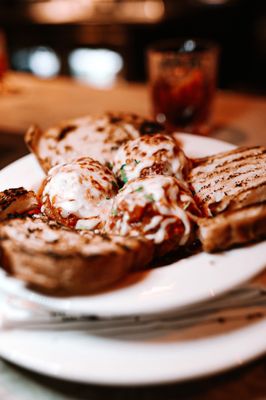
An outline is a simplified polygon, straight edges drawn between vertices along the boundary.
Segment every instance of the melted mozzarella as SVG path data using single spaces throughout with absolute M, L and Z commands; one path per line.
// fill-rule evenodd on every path
M 58 209 L 63 219 L 72 215 L 76 216 L 79 220 L 76 226 L 77 229 L 86 226 L 90 229 L 95 228 L 109 209 L 110 200 L 116 193 L 114 186 L 115 179 L 111 172 L 99 163 L 89 158 L 83 158 L 70 163 L 57 166 L 51 169 L 48 175 L 48 179 L 43 191 L 43 207 L 45 212 L 45 203 L 47 196 L 52 207 Z M 91 221 L 83 222 L 87 219 L 91 219 Z
M 180 233 L 179 244 L 184 245 L 189 239 L 191 232 L 191 223 L 187 213 L 184 209 L 188 202 L 194 203 L 192 196 L 176 178 L 168 176 L 158 175 L 137 179 L 126 184 L 113 201 L 113 214 L 109 215 L 109 219 L 107 222 L 107 230 L 111 231 L 116 234 L 125 235 L 131 234 L 133 236 L 142 234 L 148 238 L 158 244 L 168 239 L 168 229 L 170 225 L 182 223 L 183 231 Z M 149 203 L 152 207 L 153 211 L 150 220 L 145 219 L 145 223 L 142 221 L 141 225 L 137 225 L 134 217 L 134 223 L 131 223 L 131 216 L 140 206 L 143 210 Z
M 95 229 L 98 225 L 100 221 L 100 218 L 96 217 L 95 218 L 87 219 L 79 219 L 76 224 L 75 228 L 78 230 L 91 230 Z
M 145 169 L 149 169 L 159 165 L 164 170 L 158 173 L 166 175 L 174 176 L 181 180 L 183 177 L 184 170 L 188 167 L 188 162 L 182 150 L 178 146 L 175 140 L 171 136 L 160 134 L 151 136 L 146 135 L 130 141 L 120 148 L 117 153 L 114 160 L 114 173 L 123 180 L 123 174 L 126 178 L 129 181 L 140 177 Z

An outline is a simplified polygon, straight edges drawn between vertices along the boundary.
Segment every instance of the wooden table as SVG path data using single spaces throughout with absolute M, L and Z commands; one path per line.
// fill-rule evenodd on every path
M 23 133 L 33 123 L 37 123 L 43 128 L 47 128 L 61 120 L 84 115 L 90 113 L 94 114 L 109 110 L 131 111 L 145 115 L 150 115 L 150 106 L 148 92 L 146 85 L 129 84 L 119 85 L 111 90 L 96 90 L 84 85 L 76 83 L 66 78 L 59 78 L 52 80 L 40 80 L 29 75 L 12 73 L 7 78 L 7 94 L 0 96 L 0 130 L 15 133 Z M 222 91 L 217 94 L 212 121 L 214 128 L 213 136 L 238 144 L 244 144 L 251 145 L 262 144 L 266 145 L 266 99 L 257 97 Z
M 26 149 L 22 147 L 22 134 L 32 122 L 38 123 L 43 129 L 63 119 L 109 110 L 132 111 L 146 115 L 150 114 L 147 88 L 142 85 L 121 85 L 111 90 L 98 91 L 64 78 L 48 81 L 40 81 L 30 76 L 12 73 L 7 78 L 8 92 L 0 97 L 0 131 L 5 132 L 0 137 L 0 144 L 1 156 L 5 163 L 23 153 Z M 0 361 L 0 400 L 28 400 L 95 399 L 129 399 L 150 400 L 169 399 L 229 400 L 238 398 L 242 400 L 266 400 L 266 357 L 261 359 L 239 369 L 206 379 L 194 381 L 182 384 L 166 385 L 155 387 L 114 388 L 75 384 L 45 377 L 35 374 L 14 366 L 4 361 Z M 266 99 L 227 92 L 218 92 L 213 117 L 214 130 L 213 136 L 241 145 L 266 144 L 266 135 L 264 131 L 266 124 Z M 13 144 L 15 151 L 6 158 L 6 149 L 11 149 Z M 5 147 L 8 142 L 10 147 Z

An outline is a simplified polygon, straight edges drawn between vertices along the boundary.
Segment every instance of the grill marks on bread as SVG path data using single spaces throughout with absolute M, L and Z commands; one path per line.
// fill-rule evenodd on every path
M 14 188 L 5 190 L 2 192 L 0 192 L 0 221 L 17 214 L 22 214 L 30 210 L 34 209 L 38 207 L 38 202 L 35 193 L 32 191 L 28 191 L 22 187 Z
M 196 166 L 192 170 L 189 176 L 189 181 L 195 197 L 206 216 L 213 216 L 218 214 L 225 210 L 232 210 L 237 209 L 257 203 L 266 202 L 266 149 L 263 147 L 255 147 L 253 148 L 241 148 L 200 160 L 195 161 Z

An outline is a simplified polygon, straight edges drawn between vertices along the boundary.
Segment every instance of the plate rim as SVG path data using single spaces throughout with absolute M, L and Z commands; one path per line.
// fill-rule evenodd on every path
M 42 374 L 54 378 L 84 384 L 98 384 L 108 386 L 119 386 L 124 387 L 133 386 L 160 385 L 184 382 L 200 378 L 208 377 L 234 369 L 266 354 L 266 337 L 263 333 L 266 327 L 266 316 L 260 320 L 231 331 L 229 325 L 229 331 L 211 338 L 194 340 L 191 347 L 189 338 L 184 344 L 178 342 L 177 346 L 167 343 L 167 339 L 163 342 L 152 343 L 150 349 L 146 342 L 128 349 L 124 346 L 124 342 L 119 340 L 115 341 L 115 350 L 126 364 L 125 373 L 121 375 L 121 365 L 118 374 L 108 373 L 103 376 L 100 366 L 91 371 L 91 359 L 84 357 L 85 362 L 79 364 L 82 372 L 77 371 L 78 367 L 76 365 L 77 359 L 69 356 L 67 363 L 64 357 L 57 358 L 55 363 L 49 360 L 41 358 L 39 354 L 35 355 L 34 347 L 31 354 L 27 352 L 28 346 L 23 347 L 23 340 L 29 333 L 22 330 L 17 330 L 13 333 L 0 331 L 0 354 L 2 358 L 36 373 Z M 166 373 L 156 372 L 152 369 L 144 372 L 135 369 L 134 363 L 127 362 L 134 359 L 132 353 L 137 349 L 141 350 L 139 365 L 144 361 L 150 363 L 149 358 L 151 351 L 159 357 L 162 352 L 171 353 L 170 365 L 168 365 Z M 46 340 L 52 347 L 51 352 L 55 351 L 56 344 L 63 337 L 60 330 L 47 338 L 47 331 L 38 331 L 30 332 L 30 335 L 34 335 L 41 349 Z M 108 337 L 104 343 L 100 340 L 94 349 L 98 355 L 100 346 L 107 346 L 104 350 L 106 356 L 113 356 L 114 350 L 113 344 Z M 80 338 L 77 332 L 70 332 L 70 337 L 63 338 L 63 346 L 70 346 Z M 87 335 L 86 340 L 79 345 L 81 350 L 95 343 L 93 335 Z M 196 362 L 191 369 L 187 364 L 193 361 L 193 357 L 203 352 L 206 356 Z M 10 349 L 15 339 L 16 349 L 23 349 L 19 353 Z M 213 349 L 219 347 L 218 357 L 210 357 L 213 353 Z M 179 362 L 184 357 L 188 359 L 185 367 Z M 114 371 L 117 362 L 114 358 L 112 362 Z M 183 347 L 185 354 L 180 357 L 180 351 Z M 102 353 L 100 355 L 100 364 L 104 362 Z M 176 363 L 181 364 L 181 368 L 176 368 Z M 229 350 L 229 346 L 233 347 L 233 354 Z M 127 342 L 127 346 L 132 347 L 131 342 Z M 247 341 L 252 346 L 245 346 Z M 74 375 L 71 368 L 75 369 Z M 68 335 L 67 331 L 63 335 Z M 30 336 L 27 340 L 31 340 Z

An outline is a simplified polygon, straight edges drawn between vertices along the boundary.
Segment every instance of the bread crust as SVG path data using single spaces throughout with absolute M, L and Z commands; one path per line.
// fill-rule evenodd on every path
M 22 187 L 17 188 L 9 189 L 0 192 L 0 221 L 4 220 L 9 217 L 18 214 L 22 214 L 28 211 L 33 209 L 38 208 L 39 205 L 35 193 L 32 191 L 28 191 Z
M 49 221 L 43 216 L 18 218 L 3 221 L 0 225 L 0 242 L 2 266 L 11 274 L 33 286 L 44 291 L 68 294 L 87 294 L 103 289 L 120 279 L 130 271 L 144 268 L 151 260 L 153 256 L 153 244 L 141 238 L 124 238 L 115 236 L 97 235 L 91 232 L 80 233 L 63 227 Z
M 30 152 L 34 154 L 43 170 L 46 172 L 50 169 L 50 165 L 48 160 L 45 159 L 47 158 L 41 158 L 41 157 L 38 150 L 39 144 L 40 141 L 43 134 L 43 132 L 40 127 L 34 124 L 32 124 L 28 129 L 25 134 L 24 137 L 25 143 L 30 151 Z
M 239 245 L 254 241 L 261 240 L 266 238 L 266 204 L 264 204 L 247 207 L 243 209 L 230 212 L 225 212 L 215 217 L 209 218 L 203 218 L 198 220 L 199 228 L 199 237 L 203 246 L 203 250 L 207 252 L 211 252 L 228 249 L 236 245 Z

